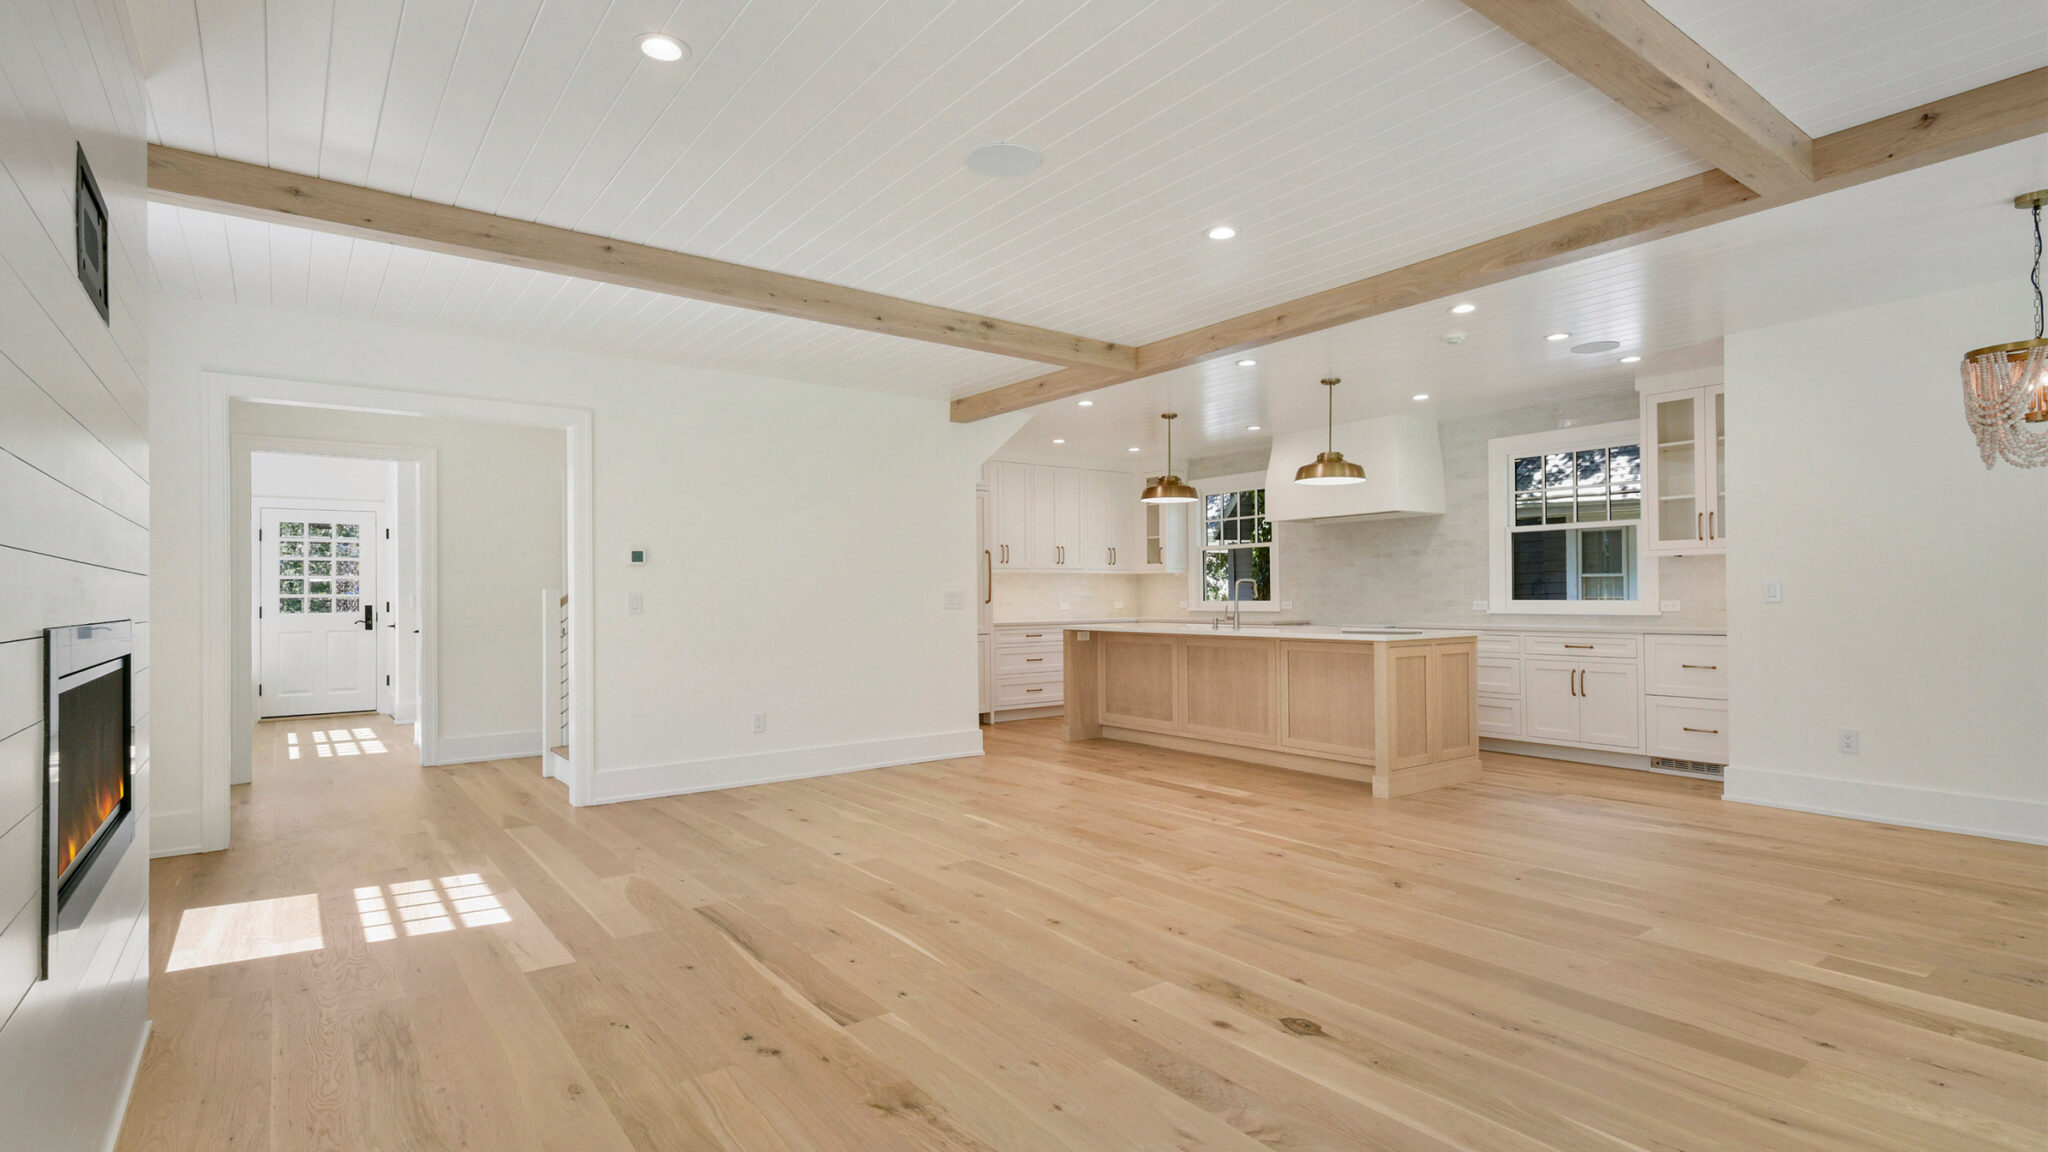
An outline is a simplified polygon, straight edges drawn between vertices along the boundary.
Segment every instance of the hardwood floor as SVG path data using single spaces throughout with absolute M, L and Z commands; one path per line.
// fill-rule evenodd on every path
M 1717 784 L 1489 754 L 1483 781 L 1377 803 L 1357 784 L 1131 745 L 1061 743 L 1058 719 L 999 725 L 981 758 L 579 810 L 527 760 L 419 770 L 406 731 L 354 716 L 264 724 L 256 785 L 236 790 L 233 850 L 153 864 L 152 1034 L 120 1149 L 482 1149 L 496 1152 L 1207 1149 L 1572 1152 L 2044 1149 L 2048 1140 L 2048 849 L 1720 803 Z

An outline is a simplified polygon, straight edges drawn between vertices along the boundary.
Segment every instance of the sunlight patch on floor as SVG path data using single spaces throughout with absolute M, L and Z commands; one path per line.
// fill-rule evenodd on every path
M 182 916 L 165 971 L 169 972 L 317 950 L 324 946 L 317 894 L 309 894 L 189 909 Z
M 387 749 L 374 730 L 369 728 L 318 730 L 312 733 L 313 746 L 317 757 L 349 757 L 366 754 L 383 754 Z M 287 734 L 288 758 L 299 759 L 296 734 Z
M 510 922 L 511 915 L 478 874 L 464 874 L 432 880 L 405 881 L 381 886 L 365 886 L 354 889 L 358 912 L 366 941 L 377 942 L 395 939 L 401 927 L 408 936 L 433 934 L 461 927 L 471 928 Z

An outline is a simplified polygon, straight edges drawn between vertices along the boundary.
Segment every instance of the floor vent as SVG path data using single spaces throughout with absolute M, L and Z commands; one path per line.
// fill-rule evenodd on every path
M 1669 758 L 1657 757 L 1651 760 L 1652 766 L 1663 770 L 1718 778 L 1723 778 L 1725 770 L 1724 765 Z

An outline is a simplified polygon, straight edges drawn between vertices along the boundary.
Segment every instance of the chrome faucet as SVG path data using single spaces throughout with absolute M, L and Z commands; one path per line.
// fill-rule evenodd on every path
M 1239 578 L 1232 583 L 1231 596 L 1233 623 L 1233 631 L 1241 631 L 1241 606 L 1242 600 L 1239 595 L 1240 586 L 1247 583 L 1252 584 L 1255 592 L 1258 586 L 1255 578 Z

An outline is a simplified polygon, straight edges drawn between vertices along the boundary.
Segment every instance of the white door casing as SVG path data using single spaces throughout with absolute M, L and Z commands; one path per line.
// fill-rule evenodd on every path
M 262 661 L 258 702 L 259 715 L 266 717 L 376 710 L 378 705 L 377 604 L 377 548 L 383 541 L 375 512 L 297 508 L 262 508 L 260 517 L 258 606 Z

